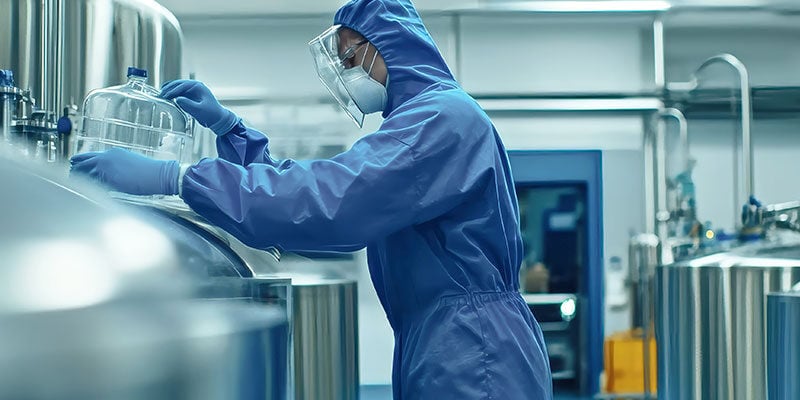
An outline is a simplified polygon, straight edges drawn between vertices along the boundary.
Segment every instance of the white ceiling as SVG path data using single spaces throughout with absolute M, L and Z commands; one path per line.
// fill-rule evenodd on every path
M 603 3 L 616 7 L 623 3 L 628 7 L 632 4 L 647 5 L 672 4 L 672 9 L 665 21 L 669 27 L 707 26 L 711 25 L 752 27 L 797 28 L 800 15 L 800 0 L 585 0 L 415 0 L 414 4 L 421 13 L 452 10 L 468 11 L 474 10 L 515 12 L 513 11 L 549 10 L 547 4 L 556 4 L 558 9 L 565 8 L 575 11 L 585 7 L 587 3 L 596 7 Z M 224 18 L 292 16 L 330 16 L 348 0 L 157 0 L 182 20 L 194 19 L 209 22 L 216 18 Z M 767 6 L 774 11 L 764 10 L 758 12 L 750 8 L 754 6 Z M 784 10 L 793 10 L 792 15 L 787 15 Z M 777 9 L 784 12 L 773 12 Z M 704 11 L 695 7 L 703 7 Z
M 240 16 L 245 15 L 252 16 L 304 14 L 332 14 L 348 0 L 229 0 L 225 1 L 213 0 L 157 0 L 178 17 L 193 16 Z M 434 11 L 465 7 L 472 8 L 477 6 L 480 0 L 418 0 L 414 2 L 419 11 Z

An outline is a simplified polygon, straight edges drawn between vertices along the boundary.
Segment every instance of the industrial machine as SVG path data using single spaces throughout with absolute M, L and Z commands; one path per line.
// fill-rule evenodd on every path
M 668 84 L 666 100 L 677 109 L 661 113 L 661 118 L 667 117 L 679 119 L 681 164 L 679 176 L 669 174 L 665 127 L 662 121 L 652 135 L 646 136 L 645 157 L 651 174 L 647 175 L 647 232 L 631 239 L 630 271 L 634 305 L 633 325 L 642 329 L 644 364 L 644 398 L 655 396 L 651 383 L 651 342 L 654 329 L 657 352 L 658 399 L 767 399 L 767 295 L 773 291 L 785 291 L 800 279 L 800 239 L 797 222 L 800 203 L 762 205 L 755 199 L 753 189 L 753 154 L 751 142 L 752 106 L 748 71 L 737 58 L 728 53 L 708 58 L 693 75 L 689 82 Z M 697 107 L 701 72 L 713 64 L 728 64 L 737 74 L 739 117 L 741 121 L 735 195 L 737 230 L 734 235 L 714 231 L 698 222 L 693 187 L 690 177 L 693 162 L 689 154 L 684 113 L 689 106 Z
M 19 193 L 48 203 L 29 205 L 44 209 L 28 221 L 29 238 L 46 237 L 51 226 L 61 227 L 66 241 L 69 230 L 76 238 L 88 233 L 83 231 L 92 227 L 80 223 L 80 217 L 110 207 L 121 212 L 131 226 L 141 223 L 151 227 L 148 231 L 126 231 L 127 224 L 114 231 L 132 243 L 151 243 L 150 236 L 161 238 L 173 252 L 160 264 L 189 275 L 191 289 L 184 295 L 198 311 L 164 304 L 164 310 L 149 316 L 137 311 L 145 305 L 161 311 L 157 298 L 146 293 L 117 316 L 115 305 L 95 310 L 65 311 L 58 307 L 50 315 L 54 322 L 42 318 L 41 327 L 53 328 L 35 338 L 59 343 L 44 359 L 35 351 L 0 350 L 0 359 L 27 363 L 50 361 L 59 367 L 89 358 L 99 360 L 91 368 L 105 368 L 108 374 L 59 380 L 56 374 L 44 375 L 57 381 L 50 392 L 38 392 L 29 379 L 38 375 L 29 370 L 27 381 L 9 368 L 0 368 L 0 398 L 41 398 L 59 392 L 58 398 L 358 399 L 357 298 L 355 281 L 342 278 L 335 270 L 285 264 L 291 255 L 281 255 L 276 249 L 251 249 L 193 212 L 177 197 L 137 197 L 111 193 L 112 200 L 91 187 L 66 180 L 66 160 L 73 153 L 123 147 L 159 158 L 195 161 L 214 152 L 202 146 L 214 140 L 194 140 L 207 131 L 196 129 L 191 119 L 172 103 L 157 98 L 157 88 L 165 81 L 180 78 L 182 34 L 176 18 L 154 0 L 0 0 L 0 158 L 14 170 L 3 171 L 5 192 Z M 109 270 L 134 268 L 137 262 L 155 257 L 148 249 L 126 250 L 124 245 L 118 258 L 105 259 L 91 272 L 99 275 L 86 281 L 86 297 Z M 41 301 L 69 301 L 63 292 L 78 275 L 58 275 L 61 283 L 49 285 Z M 67 325 L 77 340 L 58 341 L 53 336 L 70 319 L 86 321 L 86 330 Z M 163 365 L 165 382 L 150 385 L 159 369 L 131 368 L 127 377 L 118 376 L 123 366 Z M 153 342 L 140 347 L 130 326 L 152 327 Z M 169 274 L 152 273 L 150 282 L 159 287 L 179 285 L 179 279 Z M 20 329 L 2 332 L 17 336 L 0 336 L 15 344 L 39 322 L 29 319 L 33 325 L 20 324 Z M 70 209 L 62 208 L 62 196 L 85 199 L 84 210 L 70 215 Z M 30 267 L 0 251 L 0 261 L 26 274 Z M 100 245 L 106 236 L 87 236 L 82 248 Z M 219 318 L 219 308 L 233 302 L 230 318 Z M 2 203 L 6 212 L 13 213 L 22 201 Z M 104 386 L 96 392 L 81 392 L 80 387 Z M 252 306 L 240 312 L 233 309 L 246 302 Z M 228 342 L 215 341 L 217 337 L 233 337 Z M 52 277 L 29 272 L 44 281 Z M 95 346 L 94 342 L 111 343 L 111 347 Z M 55 250 L 48 260 L 58 263 Z M 180 358 L 197 350 L 197 357 Z M 6 225 L 8 233 L 20 228 Z M 70 268 L 87 268 L 73 263 Z M 19 380 L 21 385 L 4 385 Z

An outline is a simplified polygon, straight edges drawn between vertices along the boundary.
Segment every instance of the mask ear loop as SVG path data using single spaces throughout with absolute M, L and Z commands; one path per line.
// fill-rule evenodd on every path
M 366 70 L 367 74 L 370 74 L 373 67 L 377 58 L 378 52 L 377 53 L 377 48 L 375 48 L 375 52 L 372 59 L 368 69 Z M 365 60 L 367 55 L 367 51 L 368 51 L 371 44 L 371 43 L 367 42 L 367 47 L 362 58 L 361 65 L 363 69 L 363 64 Z

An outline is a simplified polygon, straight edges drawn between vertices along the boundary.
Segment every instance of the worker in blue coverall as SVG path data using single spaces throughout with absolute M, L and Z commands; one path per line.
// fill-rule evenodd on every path
M 518 292 L 518 273 L 523 254 L 517 202 L 507 154 L 495 128 L 485 113 L 455 80 L 412 4 L 407 0 L 353 0 L 336 12 L 334 26 L 309 43 L 320 78 L 347 113 L 360 125 L 365 114 L 381 111 L 385 120 L 377 131 L 361 138 L 347 151 L 327 160 L 275 160 L 269 156 L 267 136 L 244 125 L 234 113 L 222 107 L 202 83 L 185 79 L 164 84 L 160 96 L 171 100 L 217 134 L 218 159 L 204 159 L 192 166 L 181 166 L 175 161 L 156 160 L 119 149 L 73 156 L 72 175 L 87 175 L 113 190 L 134 194 L 178 194 L 194 211 L 256 249 L 275 246 L 286 251 L 355 251 L 366 247 L 371 278 L 395 335 L 393 383 L 394 399 L 535 399 L 552 399 L 551 373 L 541 329 Z

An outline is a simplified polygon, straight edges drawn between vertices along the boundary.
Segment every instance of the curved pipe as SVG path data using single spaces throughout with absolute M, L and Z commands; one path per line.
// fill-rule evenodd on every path
M 662 119 L 671 118 L 677 122 L 679 130 L 679 139 L 681 151 L 683 152 L 685 165 L 682 167 L 687 168 L 689 167 L 690 148 L 688 138 L 688 122 L 684 114 L 680 110 L 673 108 L 668 108 L 660 112 L 659 115 Z
M 667 204 L 668 179 L 667 174 L 666 126 L 664 121 L 669 118 L 675 119 L 679 127 L 679 139 L 681 152 L 683 153 L 685 162 L 684 168 L 688 168 L 689 160 L 688 123 L 684 115 L 680 110 L 669 108 L 660 111 L 657 116 L 659 120 L 652 146 L 654 147 L 646 150 L 655 152 L 654 160 L 655 178 L 655 182 L 652 187 L 646 189 L 654 191 L 651 195 L 655 203 L 656 210 L 653 216 L 655 218 L 656 228 L 655 232 L 663 243 L 667 238 L 666 222 L 669 220 L 671 214 Z
M 741 154 L 742 172 L 743 176 L 740 175 L 737 190 L 737 196 L 742 197 L 742 191 L 745 192 L 744 198 L 740 198 L 734 208 L 735 217 L 734 221 L 739 221 L 739 207 L 747 203 L 750 196 L 754 195 L 754 171 L 753 162 L 754 156 L 751 141 L 752 109 L 749 75 L 748 71 L 744 64 L 736 57 L 730 54 L 725 53 L 711 57 L 702 63 L 700 67 L 692 74 L 691 85 L 691 90 L 696 89 L 699 85 L 698 75 L 701 71 L 710 66 L 716 64 L 721 63 L 729 65 L 738 73 L 740 81 L 741 103 Z

